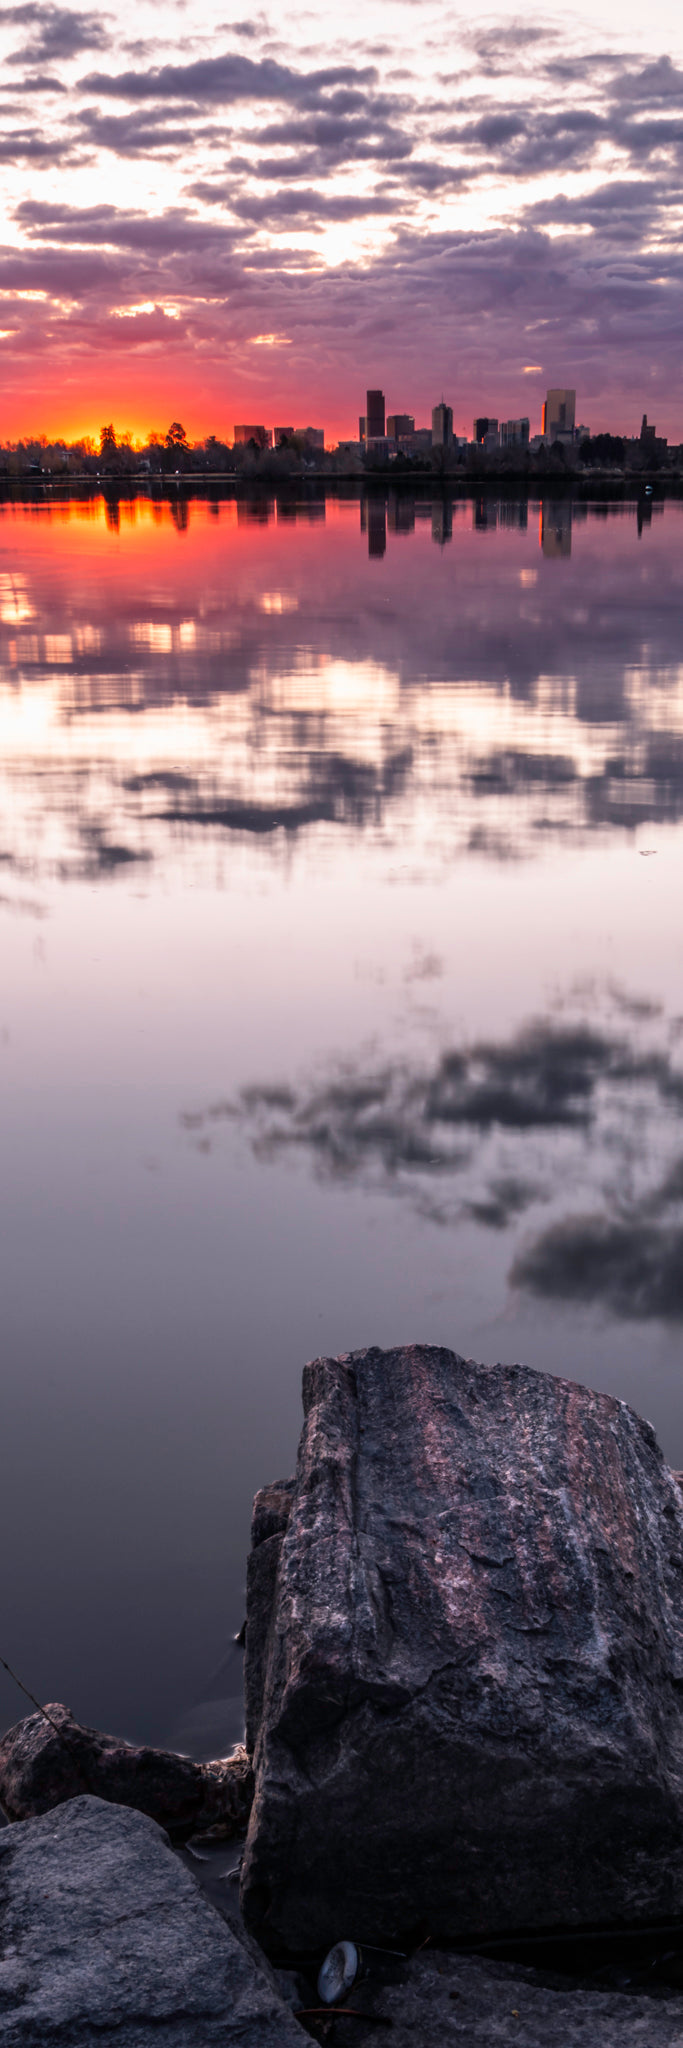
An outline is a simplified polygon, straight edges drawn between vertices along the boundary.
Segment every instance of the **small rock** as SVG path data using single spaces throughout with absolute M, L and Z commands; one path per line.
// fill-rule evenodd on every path
M 139 1810 L 153 1817 L 176 1838 L 215 1828 L 228 1839 L 245 1832 L 253 1796 L 253 1775 L 246 1751 L 241 1747 L 230 1757 L 200 1765 L 181 1755 L 144 1745 L 138 1746 L 80 1725 L 65 1706 L 53 1702 L 46 1708 L 51 1720 L 37 1712 L 11 1728 L 0 1741 L 0 1802 L 12 1822 L 32 1818 L 84 1793 Z

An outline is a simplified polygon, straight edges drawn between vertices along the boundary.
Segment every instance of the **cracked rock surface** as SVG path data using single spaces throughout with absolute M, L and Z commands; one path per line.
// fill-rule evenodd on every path
M 155 1822 L 143 1814 L 84 1794 L 43 1815 L 0 1832 L 0 2048 L 186 2048 L 232 2048 L 304 2048 L 306 2036 L 281 1997 L 271 1972 L 218 1916 Z
M 241 1880 L 244 1917 L 266 1949 L 311 1952 L 340 1938 L 410 1946 L 424 1931 L 436 1941 L 513 1929 L 663 1921 L 683 1914 L 683 1496 L 649 1426 L 624 1403 L 575 1383 L 518 1366 L 485 1367 L 441 1348 L 417 1346 L 316 1359 L 304 1373 L 304 1423 L 295 1478 L 257 1495 L 248 1583 L 245 1689 L 256 1786 Z
M 657 1999 L 565 1985 L 546 1985 L 533 1970 L 442 1954 L 412 1959 L 404 1985 L 385 1987 L 369 2002 L 368 2019 L 324 2023 L 317 2037 L 334 2048 L 346 2041 L 349 2048 L 375 2048 L 384 2038 L 394 2048 L 683 2048 L 683 1997 Z M 392 2020 L 386 2031 L 377 2024 L 374 2013 Z

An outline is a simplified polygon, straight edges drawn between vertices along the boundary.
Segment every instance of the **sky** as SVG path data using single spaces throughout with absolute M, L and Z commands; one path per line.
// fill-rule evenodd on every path
M 453 405 L 456 431 L 470 433 L 473 413 L 529 417 L 536 432 L 547 386 L 575 386 L 578 420 L 595 430 L 638 432 L 643 411 L 672 440 L 683 438 L 683 14 L 673 0 L 605 0 L 593 10 L 465 10 L 429 0 L 360 0 L 228 17 L 223 0 L 127 0 L 109 12 L 36 0 L 0 9 L 0 158 L 4 219 L 0 263 L 0 440 L 28 434 L 96 435 L 107 420 L 139 437 L 180 418 L 189 436 L 231 439 L 235 422 L 324 426 L 328 443 L 355 433 L 367 386 L 382 386 L 389 411 L 409 411 L 424 425 L 441 396 Z

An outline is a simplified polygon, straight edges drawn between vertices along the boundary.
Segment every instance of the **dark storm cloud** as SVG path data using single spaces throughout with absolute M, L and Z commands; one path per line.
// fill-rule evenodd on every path
M 80 80 L 83 91 L 133 101 L 143 99 L 171 99 L 230 105 L 246 100 L 281 101 L 316 105 L 331 87 L 348 87 L 352 90 L 343 101 L 337 96 L 337 105 L 350 105 L 360 86 L 375 84 L 377 74 L 374 66 L 355 67 L 346 65 L 319 68 L 308 72 L 296 71 L 269 58 L 255 61 L 237 53 L 228 52 L 218 57 L 200 59 L 184 64 L 171 64 L 145 71 L 128 71 L 120 74 L 92 73 Z
M 29 30 L 28 39 L 4 61 L 12 65 L 33 62 L 67 60 L 87 50 L 105 49 L 109 44 L 110 36 L 99 14 L 82 12 L 47 4 L 37 4 L 37 0 L 26 0 L 26 4 L 2 8 L 2 23 Z

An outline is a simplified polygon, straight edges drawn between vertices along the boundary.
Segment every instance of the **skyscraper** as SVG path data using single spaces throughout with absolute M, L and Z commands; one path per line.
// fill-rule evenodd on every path
M 452 445 L 453 435 L 453 413 L 452 408 L 443 402 L 432 409 L 432 447 L 444 447 Z
M 366 438 L 383 438 L 385 434 L 385 398 L 382 390 L 368 390 L 366 396 Z
M 576 390 L 554 388 L 548 390 L 543 410 L 542 431 L 545 438 L 550 442 L 563 435 L 572 436 L 574 431 L 575 418 Z
M 500 431 L 500 439 L 501 447 L 509 447 L 518 445 L 527 446 L 530 438 L 530 423 L 528 417 L 524 416 L 519 418 L 501 422 Z

